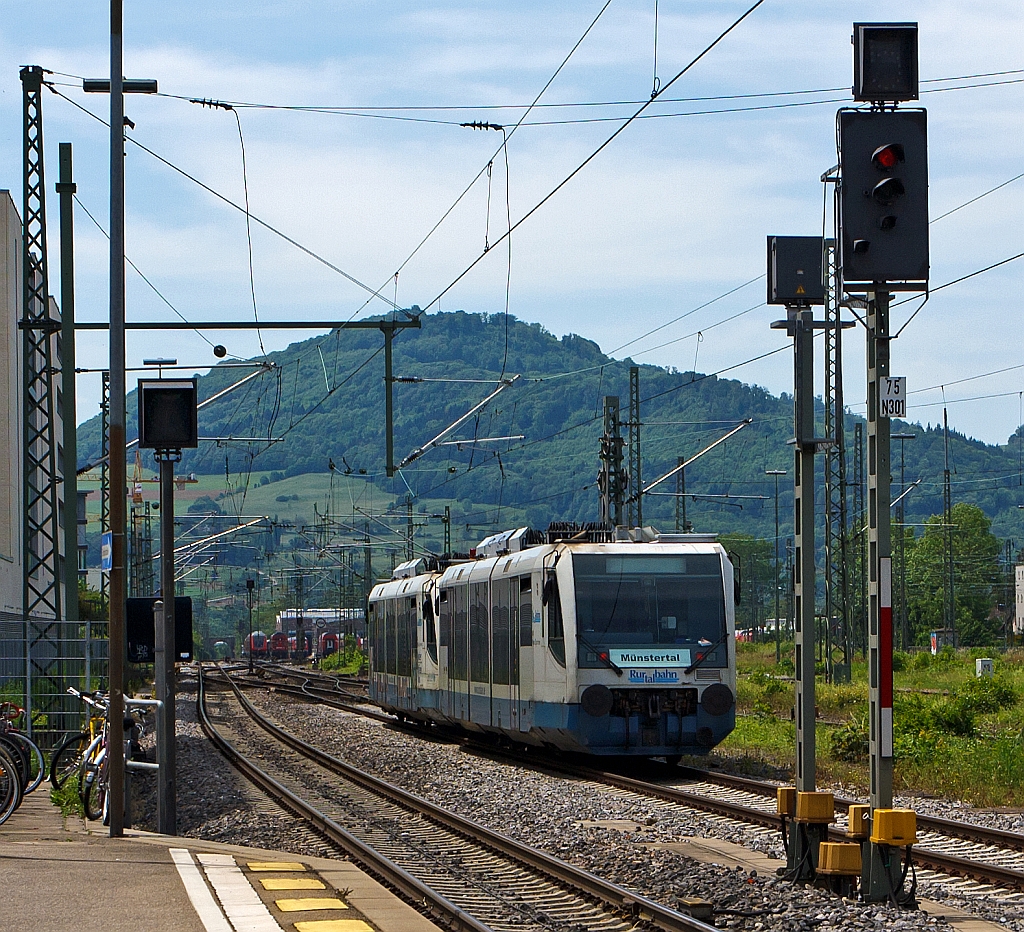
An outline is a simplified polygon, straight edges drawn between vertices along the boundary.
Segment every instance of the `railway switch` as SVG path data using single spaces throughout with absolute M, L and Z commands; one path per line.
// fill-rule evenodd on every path
M 870 806 L 866 804 L 851 804 L 848 810 L 848 829 L 846 834 L 848 838 L 862 840 L 866 840 L 870 833 L 871 821 Z
M 809 792 L 797 792 L 796 797 L 796 809 L 794 819 L 797 823 L 820 824 L 828 824 L 835 821 L 834 806 L 834 795 L 830 792 L 813 791 Z
M 779 786 L 777 789 L 777 812 L 780 816 L 792 818 L 796 813 L 796 788 L 792 786 Z
M 870 841 L 875 844 L 896 847 L 907 847 L 916 843 L 916 811 L 909 809 L 876 809 L 873 814 L 871 835 Z

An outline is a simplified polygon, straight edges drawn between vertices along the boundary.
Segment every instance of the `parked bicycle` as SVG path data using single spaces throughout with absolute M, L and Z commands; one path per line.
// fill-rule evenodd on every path
M 18 766 L 22 785 L 22 794 L 26 795 L 34 791 L 39 786 L 46 775 L 46 770 L 42 752 L 38 746 L 19 726 L 24 724 L 25 710 L 11 702 L 0 702 L 0 742 Z
M 94 820 L 102 818 L 104 825 L 109 823 L 108 797 L 109 739 L 109 700 L 99 693 L 90 694 L 69 688 L 68 692 L 80 699 L 92 710 L 89 721 L 90 731 L 81 733 L 65 742 L 55 755 L 51 767 L 51 780 L 57 785 L 64 785 L 73 773 L 77 772 L 79 796 L 87 819 Z M 127 769 L 151 769 L 157 766 L 136 759 L 141 756 L 140 742 L 145 726 L 146 708 L 159 704 L 154 700 L 125 698 L 126 711 L 124 721 L 124 752 Z M 77 756 L 77 766 L 72 765 Z M 87 738 L 88 743 L 81 747 Z
M 23 798 L 21 775 L 19 765 L 11 757 L 5 747 L 0 747 L 0 824 L 1 826 L 20 805 Z

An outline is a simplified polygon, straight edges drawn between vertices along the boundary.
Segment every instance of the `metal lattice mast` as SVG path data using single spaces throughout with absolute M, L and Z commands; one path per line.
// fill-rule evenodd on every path
M 825 466 L 826 524 L 825 545 L 825 606 L 831 646 L 827 666 L 828 675 L 835 680 L 837 676 L 836 665 L 842 665 L 843 669 L 838 678 L 843 680 L 847 678 L 851 656 L 847 556 L 844 415 L 842 371 L 842 330 L 837 288 L 835 241 L 827 240 L 825 246 L 826 301 L 825 306 L 824 436 L 834 442 L 826 449 Z
M 958 646 L 956 630 L 953 549 L 953 535 L 951 481 L 951 474 L 949 458 L 949 440 L 947 410 L 944 406 L 943 415 L 944 442 L 943 501 L 943 536 L 944 548 L 943 597 L 943 622 L 954 647 Z
M 21 69 L 24 102 L 23 277 L 24 422 L 25 551 L 24 570 L 24 611 L 27 618 L 61 619 L 58 489 L 60 480 L 57 460 L 55 367 L 58 361 L 54 339 L 61 322 L 51 318 L 47 266 L 41 94 L 43 69 L 35 65 Z
M 627 510 L 627 524 L 631 527 L 642 526 L 642 497 L 639 493 L 642 489 L 642 467 L 641 458 L 639 372 L 639 367 L 633 365 L 630 369 L 628 456 L 628 478 L 630 485 L 630 492 Z
M 599 522 L 606 527 L 613 527 L 623 524 L 623 502 L 626 485 L 626 477 L 623 472 L 622 453 L 623 442 L 620 431 L 620 412 L 618 396 L 605 396 L 603 410 L 603 431 L 601 442 L 600 459 L 601 463 L 598 484 L 600 492 L 600 509 Z
M 105 534 L 110 531 L 109 444 L 109 414 L 110 392 L 110 372 L 105 370 L 102 374 L 101 411 L 101 432 L 100 437 L 101 449 L 100 472 L 100 516 L 101 532 Z M 105 571 L 101 575 L 101 589 L 103 605 L 105 609 L 109 602 L 109 575 Z
M 64 730 L 64 665 L 66 652 L 62 626 L 62 576 L 59 511 L 58 417 L 55 373 L 59 372 L 59 318 L 51 317 L 47 266 L 41 94 L 43 72 L 39 66 L 21 68 L 23 91 L 23 304 L 20 324 L 23 334 L 23 590 L 26 717 L 30 733 L 33 711 L 41 711 L 48 715 L 47 733 Z

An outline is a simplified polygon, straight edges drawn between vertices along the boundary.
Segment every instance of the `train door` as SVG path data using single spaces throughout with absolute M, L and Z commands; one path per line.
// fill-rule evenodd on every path
M 489 582 L 485 581 L 471 583 L 469 587 L 470 604 L 469 609 L 470 647 L 469 720 L 478 724 L 490 724 L 491 717 L 490 708 L 490 657 L 491 651 Z
M 451 666 L 451 676 L 450 689 L 452 701 L 452 716 L 456 719 L 466 721 L 470 719 L 470 709 L 469 630 L 469 585 L 458 585 L 452 591 L 455 598 L 453 631 L 454 661 Z
M 513 720 L 519 717 L 514 713 L 515 705 L 514 684 L 517 680 L 518 664 L 513 662 L 513 655 L 518 652 L 518 635 L 514 625 L 512 608 L 518 597 L 518 578 L 493 578 L 491 588 L 491 618 L 492 636 L 490 725 L 497 728 L 508 728 Z
M 453 612 L 454 602 L 451 590 L 442 588 L 439 592 L 438 598 L 440 622 L 439 629 L 438 660 L 439 671 L 437 684 L 438 688 L 438 710 L 446 716 L 452 715 L 451 690 L 451 675 Z
M 531 576 L 527 575 L 511 581 L 517 590 L 518 604 L 518 640 L 519 650 L 517 702 L 518 708 L 518 727 L 521 732 L 529 732 L 533 726 L 534 710 L 534 660 L 533 637 L 533 605 Z

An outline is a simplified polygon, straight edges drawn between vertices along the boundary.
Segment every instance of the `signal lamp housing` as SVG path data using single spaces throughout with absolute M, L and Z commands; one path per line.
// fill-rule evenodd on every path
M 897 102 L 918 99 L 918 23 L 855 23 L 852 40 L 854 47 L 854 75 L 853 96 L 856 101 L 882 102 L 887 101 Z

